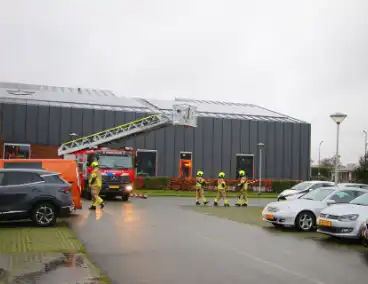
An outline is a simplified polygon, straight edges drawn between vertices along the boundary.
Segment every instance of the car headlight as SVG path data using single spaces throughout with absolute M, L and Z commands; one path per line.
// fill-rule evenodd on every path
M 132 191 L 133 189 L 132 185 L 128 185 L 124 187 L 126 188 L 125 189 L 128 191 Z
M 340 216 L 338 220 L 340 221 L 347 222 L 352 221 L 356 221 L 359 217 L 359 215 L 357 214 L 349 214 L 351 215 L 346 215 Z
M 269 212 L 278 212 L 280 209 L 276 207 L 269 206 L 269 208 L 268 206 L 266 210 Z

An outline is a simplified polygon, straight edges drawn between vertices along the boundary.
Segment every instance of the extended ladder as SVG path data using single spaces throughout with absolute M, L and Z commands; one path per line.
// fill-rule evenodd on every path
M 109 129 L 70 141 L 63 143 L 58 150 L 58 155 L 61 156 L 74 153 L 74 152 L 86 149 L 91 149 L 100 145 L 116 140 L 129 137 L 129 136 L 153 130 L 170 124 L 177 125 L 181 125 L 195 127 L 197 126 L 196 108 L 190 105 L 182 104 L 178 105 L 174 105 L 173 110 L 171 115 L 163 114 L 155 114 Z

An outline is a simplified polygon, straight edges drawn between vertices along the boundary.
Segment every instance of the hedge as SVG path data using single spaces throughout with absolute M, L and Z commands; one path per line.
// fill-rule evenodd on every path
M 182 178 L 158 177 L 136 177 L 135 184 L 135 189 L 166 189 L 179 191 L 186 190 L 188 191 L 195 190 L 195 178 L 190 178 L 186 179 Z M 286 189 L 290 188 L 301 181 L 289 180 L 262 180 L 262 187 L 264 191 L 271 192 L 276 192 L 278 193 Z M 216 183 L 217 179 L 206 179 L 208 184 L 206 187 L 207 190 L 216 190 Z M 259 182 L 256 180 L 251 180 L 252 183 L 249 188 L 250 191 L 254 191 L 258 190 Z M 226 180 L 228 186 L 235 190 L 236 190 L 235 185 L 239 183 L 239 180 Z

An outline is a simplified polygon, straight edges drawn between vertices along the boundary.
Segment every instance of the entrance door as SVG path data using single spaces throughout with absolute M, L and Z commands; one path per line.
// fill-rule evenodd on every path
M 186 178 L 191 178 L 192 176 L 192 153 L 190 152 L 180 152 L 179 174 L 179 177 Z
M 156 176 L 157 174 L 157 151 L 155 150 L 137 150 L 136 154 L 137 172 L 137 176 Z
M 246 174 L 246 175 L 249 179 L 253 179 L 254 177 L 254 156 L 249 154 L 236 154 L 236 178 L 239 179 L 239 172 L 240 170 L 244 170 Z

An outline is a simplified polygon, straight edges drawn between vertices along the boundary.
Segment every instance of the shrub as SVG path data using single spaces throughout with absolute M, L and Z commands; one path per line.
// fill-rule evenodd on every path
M 142 188 L 151 189 L 164 189 L 168 188 L 170 182 L 170 178 L 168 177 L 141 177 L 137 180 L 143 179 L 143 187 L 141 183 L 140 181 L 140 185 L 142 186 Z M 136 184 L 136 188 L 138 188 L 137 186 L 137 182 Z

